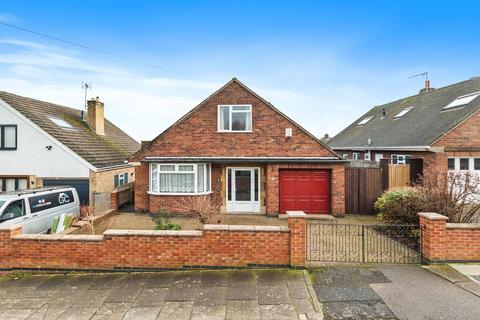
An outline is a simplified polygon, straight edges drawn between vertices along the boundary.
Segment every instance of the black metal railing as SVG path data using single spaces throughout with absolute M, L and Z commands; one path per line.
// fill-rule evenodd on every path
M 381 224 L 367 225 L 345 224 L 326 224 L 309 222 L 307 225 L 307 262 L 346 262 L 369 263 L 404 263 L 408 264 L 421 263 L 420 229 L 418 225 L 385 225 Z

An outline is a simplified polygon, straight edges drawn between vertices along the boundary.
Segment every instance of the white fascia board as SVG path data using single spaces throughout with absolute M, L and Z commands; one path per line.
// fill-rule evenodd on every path
M 21 119 L 26 123 L 36 130 L 41 134 L 47 138 L 51 140 L 59 147 L 66 152 L 79 161 L 89 169 L 95 172 L 99 170 L 89 162 L 80 156 L 67 146 L 58 140 L 43 129 L 20 112 L 11 106 L 2 99 L 0 99 L 0 105 L 5 107 L 9 111 Z

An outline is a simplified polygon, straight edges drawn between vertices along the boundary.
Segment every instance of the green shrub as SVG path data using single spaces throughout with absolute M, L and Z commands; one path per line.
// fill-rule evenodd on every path
M 414 189 L 406 189 L 397 189 L 386 191 L 379 197 L 375 203 L 375 209 L 377 212 L 377 218 L 378 220 L 390 223 L 395 223 L 418 224 L 419 222 L 417 214 L 422 211 L 423 207 L 419 198 Z
M 160 209 L 158 213 L 154 214 L 153 219 L 156 225 L 155 229 L 158 230 L 181 230 L 181 226 L 179 224 L 171 223 L 170 223 L 167 212 L 163 209 Z

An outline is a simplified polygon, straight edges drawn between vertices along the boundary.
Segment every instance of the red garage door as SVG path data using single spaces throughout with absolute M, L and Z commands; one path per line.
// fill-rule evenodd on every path
M 322 213 L 326 214 L 330 213 L 330 170 L 280 170 L 280 212 L 283 213 L 290 210 L 300 210 L 306 213 Z

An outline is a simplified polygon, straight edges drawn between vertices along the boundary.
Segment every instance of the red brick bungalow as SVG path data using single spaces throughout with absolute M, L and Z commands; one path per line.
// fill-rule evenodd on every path
M 329 141 L 328 145 L 345 159 L 354 159 L 379 161 L 386 158 L 391 164 L 407 164 L 413 159 L 422 159 L 424 173 L 436 173 L 438 177 L 444 178 L 448 170 L 480 172 L 480 78 L 476 77 L 468 80 L 437 89 L 430 89 L 427 81 L 426 89 L 422 89 L 419 94 L 382 105 L 374 107 Z
M 130 160 L 142 163 L 136 170 L 135 207 L 137 211 L 156 212 L 161 209 L 176 213 L 182 213 L 178 205 L 180 199 L 190 196 L 214 197 L 221 200 L 223 213 L 251 213 L 275 215 L 290 210 L 302 210 L 309 213 L 344 215 L 344 160 L 319 140 L 239 81 L 234 78 L 185 115 L 153 140 L 141 148 Z

